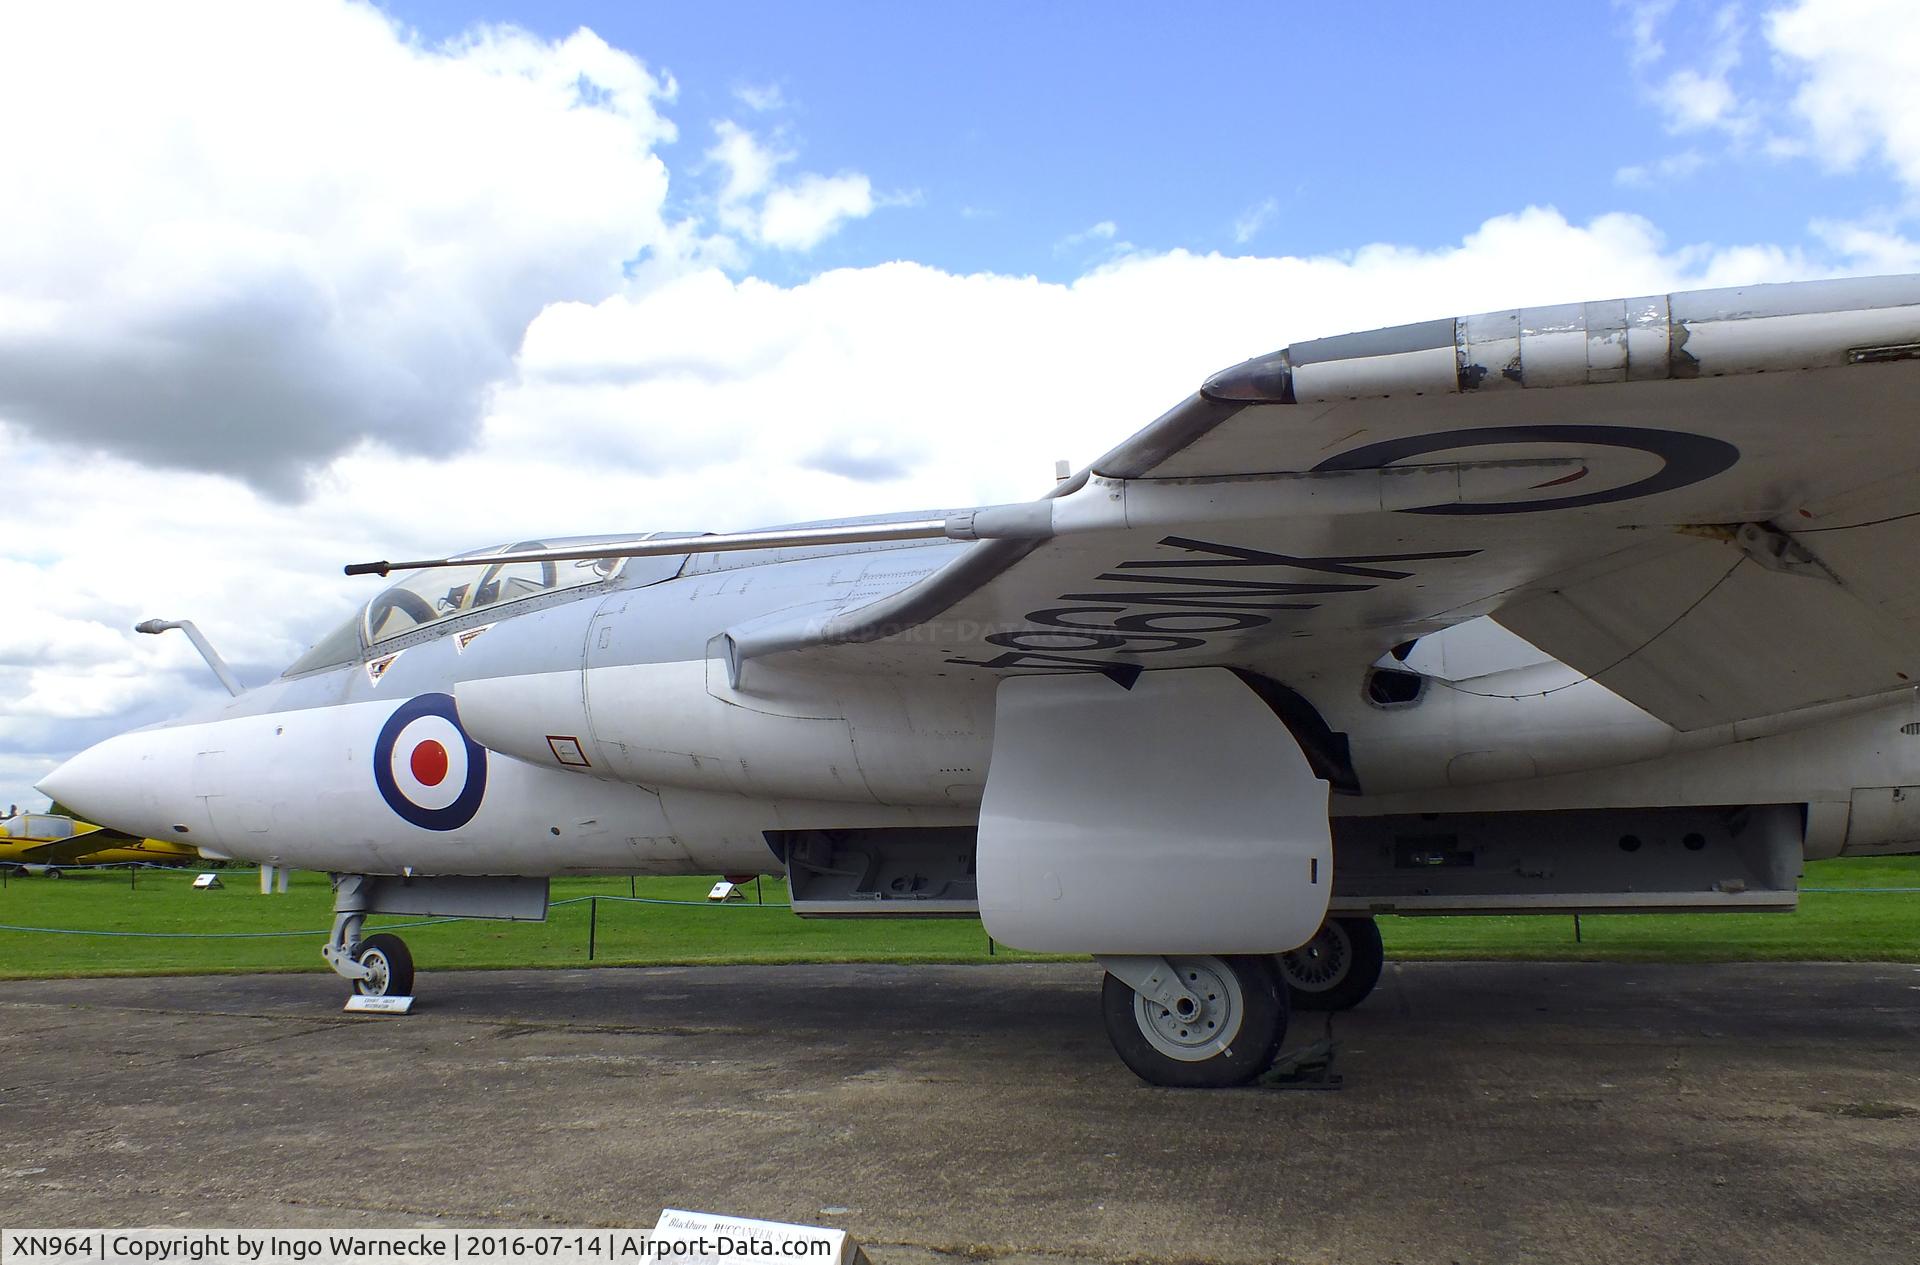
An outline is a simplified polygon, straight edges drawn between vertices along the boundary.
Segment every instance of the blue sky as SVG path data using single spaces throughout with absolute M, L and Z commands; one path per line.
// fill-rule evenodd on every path
M 1739 56 L 1727 79 L 1758 96 L 1781 91 L 1762 39 L 1760 6 L 1487 3 L 1469 9 L 1414 3 L 1361 6 L 1254 3 L 1193 5 L 1025 4 L 559 3 L 502 7 L 392 0 L 382 6 L 432 42 L 453 37 L 477 21 L 510 22 L 555 38 L 584 25 L 678 82 L 678 99 L 662 107 L 681 132 L 666 154 L 687 197 L 718 179 L 695 162 L 722 117 L 777 126 L 808 169 L 865 171 L 878 191 L 918 200 L 878 212 L 802 260 L 771 260 L 758 271 L 784 278 L 825 267 L 910 258 L 955 271 L 999 271 L 1069 279 L 1118 241 L 1146 249 L 1318 255 L 1379 241 L 1424 247 L 1460 240 L 1491 214 L 1547 203 L 1578 222 L 1611 210 L 1644 214 L 1678 244 L 1806 243 L 1809 221 L 1838 212 L 1867 214 L 1900 204 L 1900 189 L 1881 167 L 1828 170 L 1813 155 L 1776 156 L 1711 126 L 1678 129 L 1659 87 L 1674 71 L 1705 65 L 1728 46 Z M 1692 153 L 1696 170 L 1635 182 L 1619 173 Z M 1639 56 L 1635 16 L 1655 9 L 1661 56 Z M 756 115 L 736 94 L 776 87 L 782 104 Z M 1111 223 L 1114 238 L 1074 236 Z

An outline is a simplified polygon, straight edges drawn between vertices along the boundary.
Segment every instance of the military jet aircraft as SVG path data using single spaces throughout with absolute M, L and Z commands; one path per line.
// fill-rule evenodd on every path
M 361 928 L 375 912 L 541 918 L 553 874 L 784 874 L 800 916 L 980 916 L 992 937 L 1019 948 L 1092 954 L 1105 966 L 1104 1020 L 1121 1059 L 1148 1082 L 1186 1087 L 1245 1083 L 1270 1065 L 1294 1005 L 1352 1006 L 1382 969 L 1374 914 L 1792 909 L 1803 858 L 1920 849 L 1920 481 L 1920 276 L 1681 293 L 1476 315 L 1309 341 L 1232 368 L 1033 502 L 727 534 L 529 541 L 460 556 L 348 567 L 400 579 L 273 681 L 203 713 L 110 739 L 76 756 L 40 785 L 102 820 L 231 856 L 335 874 L 336 918 L 323 957 L 361 993 L 411 993 L 414 969 L 403 942 Z

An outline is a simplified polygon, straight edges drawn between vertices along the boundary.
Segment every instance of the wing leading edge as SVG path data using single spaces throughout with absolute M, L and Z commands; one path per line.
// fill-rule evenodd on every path
M 1897 688 L 1920 675 L 1920 586 L 1899 559 L 1920 537 L 1920 451 L 1920 276 L 1743 288 L 1488 314 L 1308 342 L 1231 368 L 1038 503 L 978 512 L 978 541 L 924 580 L 860 606 L 733 631 L 728 644 L 737 674 L 758 659 L 800 670 L 991 674 L 1227 665 L 1281 676 L 1370 661 L 1392 646 L 1485 613 L 1677 727 L 1692 728 Z

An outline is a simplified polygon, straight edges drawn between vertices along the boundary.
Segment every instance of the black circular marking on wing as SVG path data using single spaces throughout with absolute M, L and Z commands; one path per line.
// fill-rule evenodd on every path
M 1382 441 L 1344 452 L 1315 467 L 1316 472 L 1379 468 L 1428 453 L 1466 447 L 1523 443 L 1570 443 L 1639 450 L 1659 457 L 1664 465 L 1652 475 L 1627 485 L 1566 497 L 1510 502 L 1448 503 L 1399 511 L 1426 514 L 1509 514 L 1573 508 L 1629 500 L 1686 487 L 1721 474 L 1737 462 L 1741 454 L 1735 446 L 1717 438 L 1664 429 L 1570 424 L 1459 429 Z

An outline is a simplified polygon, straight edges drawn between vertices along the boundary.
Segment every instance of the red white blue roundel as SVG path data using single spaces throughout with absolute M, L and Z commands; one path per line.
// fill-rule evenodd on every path
M 445 693 L 419 695 L 400 706 L 383 725 L 373 749 L 373 769 L 376 785 L 384 801 L 399 817 L 421 828 L 444 831 L 460 828 L 474 817 L 484 796 L 487 776 L 487 751 L 469 738 L 459 724 L 453 698 Z

